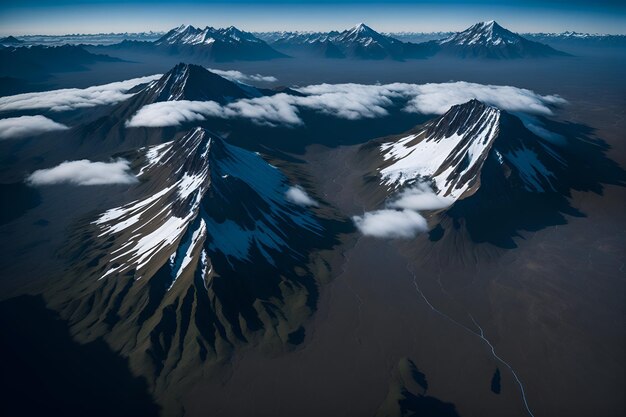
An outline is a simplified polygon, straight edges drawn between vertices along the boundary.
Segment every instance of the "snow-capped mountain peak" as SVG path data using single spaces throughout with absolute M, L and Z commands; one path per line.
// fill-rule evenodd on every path
M 241 41 L 257 42 L 261 42 L 261 40 L 255 37 L 255 36 L 248 32 L 243 31 L 239 29 L 234 26 L 230 26 L 227 28 L 218 30 L 225 38 L 233 40 L 238 42 Z
M 350 33 L 354 33 L 363 34 L 368 33 L 366 34 L 376 33 L 375 31 L 365 24 L 364 23 L 360 23 L 348 30 Z
M 163 44 L 176 45 L 208 45 L 218 41 L 233 43 L 246 42 L 262 42 L 252 34 L 243 31 L 233 26 L 218 29 L 208 26 L 204 28 L 197 28 L 191 25 L 181 25 L 165 34 L 163 37 L 156 41 L 156 44 L 163 45 Z
M 475 188 L 479 180 L 480 169 L 499 131 L 500 110 L 474 99 L 466 103 L 450 107 L 449 111 L 437 119 L 425 125 L 424 129 L 418 133 L 407 136 L 397 141 L 383 144 L 381 148 L 384 159 L 389 162 L 380 171 L 383 183 L 392 187 L 399 187 L 416 181 L 429 180 L 441 196 L 457 199 Z
M 559 150 L 527 129 L 519 118 L 497 108 L 474 99 L 465 103 L 453 106 L 443 115 L 426 123 L 412 133 L 381 144 L 378 148 L 383 161 L 377 172 L 381 184 L 391 192 L 423 182 L 429 183 L 438 195 L 456 201 L 471 197 L 488 182 L 492 189 L 495 184 L 520 191 L 534 193 L 552 192 L 560 188 L 559 180 L 567 166 L 566 160 L 559 155 Z
M 469 28 L 464 31 L 454 34 L 440 42 L 441 45 L 452 44 L 461 46 L 476 45 L 495 46 L 520 43 L 523 38 L 520 36 L 504 28 L 493 20 L 474 24 Z
M 500 26 L 497 22 L 492 20 L 474 24 L 466 30 L 454 34 L 442 40 L 436 42 L 441 52 L 463 58 L 478 58 L 509 59 L 531 57 L 563 56 L 568 55 L 547 45 L 529 40 Z
M 205 267 L 200 260 L 201 251 L 214 256 L 224 256 L 230 261 L 252 262 L 256 255 L 274 265 L 273 255 L 290 253 L 293 258 L 303 256 L 288 241 L 287 230 L 301 230 L 305 233 L 321 234 L 321 227 L 310 212 L 302 209 L 289 202 L 286 197 L 289 184 L 285 176 L 257 154 L 229 144 L 219 137 L 201 128 L 195 128 L 182 138 L 146 149 L 144 155 L 139 157 L 141 167 L 140 176 L 160 185 L 152 188 L 149 196 L 103 213 L 94 223 L 100 229 L 99 236 L 118 238 L 119 247 L 111 252 L 111 258 L 101 278 L 114 276 L 134 270 L 136 277 L 150 276 L 163 267 L 164 260 L 168 259 L 173 285 L 186 267 L 200 271 Z M 193 258 L 197 264 L 185 262 L 185 258 Z
M 374 42 L 382 42 L 386 43 L 390 40 L 386 36 L 382 35 L 363 23 L 359 23 L 353 27 L 339 34 L 335 39 L 338 42 L 356 42 L 368 44 Z
M 207 27 L 203 29 L 197 28 L 191 25 L 182 25 L 171 30 L 158 40 L 156 42 L 157 45 L 161 45 L 166 44 L 173 45 L 177 44 L 192 45 L 208 44 L 214 42 L 215 39 L 211 36 L 214 31 L 214 29 Z
M 197 59 L 201 57 L 217 61 L 229 61 L 237 59 L 244 60 L 259 60 L 279 58 L 286 56 L 273 49 L 263 41 L 251 34 L 232 26 L 225 28 L 215 28 L 208 26 L 202 29 L 189 25 L 182 25 L 171 30 L 154 42 L 154 46 L 170 54 L 185 55 L 190 55 Z
M 146 88 L 145 93 L 148 97 L 144 102 L 151 103 L 166 101 L 189 100 L 213 101 L 224 103 L 236 98 L 251 98 L 262 94 L 253 87 L 247 86 L 234 82 L 214 73 L 199 65 L 180 63 Z

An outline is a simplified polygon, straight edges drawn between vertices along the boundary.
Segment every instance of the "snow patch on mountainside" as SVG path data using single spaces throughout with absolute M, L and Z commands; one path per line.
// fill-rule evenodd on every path
M 448 136 L 439 137 L 435 134 L 426 137 L 415 143 L 419 135 L 426 135 L 426 131 L 413 135 L 408 136 L 395 142 L 386 143 L 380 146 L 384 159 L 394 162 L 380 171 L 383 184 L 398 187 L 419 178 L 427 178 L 433 181 L 438 195 L 458 199 L 472 185 L 473 181 L 459 181 L 465 174 L 474 168 L 481 158 L 490 147 L 498 132 L 497 126 L 499 121 L 500 111 L 490 106 L 471 126 L 464 126 L 464 130 L 459 130 Z M 469 138 L 467 134 L 477 132 L 477 136 Z M 471 111 L 481 111 L 477 109 Z
M 289 252 L 288 228 L 301 228 L 311 233 L 322 234 L 322 227 L 302 204 L 290 201 L 286 196 L 290 186 L 283 174 L 275 167 L 269 164 L 258 154 L 230 145 L 198 128 L 179 140 L 143 149 L 145 164 L 140 172 L 150 182 L 154 175 L 162 176 L 160 169 L 170 170 L 165 187 L 149 196 L 120 207 L 107 210 L 93 222 L 99 229 L 99 237 L 124 236 L 122 245 L 113 251 L 109 269 L 101 278 L 134 270 L 139 277 L 157 259 L 169 258 L 172 271 L 172 285 L 203 249 L 222 253 L 227 259 L 248 260 L 253 249 L 257 249 L 271 265 L 275 263 L 271 252 Z M 212 210 L 227 211 L 216 218 L 210 214 Z

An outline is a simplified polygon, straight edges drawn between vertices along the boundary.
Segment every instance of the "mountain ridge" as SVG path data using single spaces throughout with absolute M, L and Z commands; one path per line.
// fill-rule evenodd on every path
M 129 358 L 132 369 L 147 378 L 153 391 L 167 398 L 183 392 L 205 369 L 225 364 L 234 350 L 248 344 L 267 344 L 271 349 L 286 350 L 302 341 L 304 320 L 311 314 L 317 299 L 317 280 L 324 275 L 324 263 L 318 259 L 317 250 L 337 244 L 333 222 L 318 212 L 292 202 L 285 196 L 291 182 L 281 170 L 268 163 L 262 156 L 230 144 L 220 137 L 201 128 L 194 128 L 181 138 L 139 150 L 131 164 L 140 181 L 130 192 L 129 203 L 106 211 L 78 226 L 63 255 L 74 267 L 75 275 L 61 282 L 48 301 L 60 310 L 79 340 L 87 341 L 104 337 L 113 350 Z M 180 382 L 175 388 L 167 384 L 172 377 Z M 317 277 L 310 270 L 312 261 L 316 265 Z M 165 408 L 174 406 L 166 401 Z
M 275 46 L 295 53 L 300 49 L 307 50 L 311 53 L 324 56 L 313 45 L 324 42 L 328 42 L 341 51 L 345 57 L 364 59 L 385 59 L 389 58 L 397 60 L 426 58 L 436 55 L 444 55 L 467 58 L 512 59 L 555 56 L 568 56 L 565 52 L 558 51 L 546 45 L 528 40 L 523 37 L 504 28 L 494 21 L 476 23 L 464 31 L 447 34 L 440 31 L 440 35 L 448 35 L 442 39 L 431 39 L 437 36 L 420 37 L 418 42 L 408 42 L 397 39 L 393 33 L 382 34 L 361 23 L 341 32 L 272 32 L 259 35 Z

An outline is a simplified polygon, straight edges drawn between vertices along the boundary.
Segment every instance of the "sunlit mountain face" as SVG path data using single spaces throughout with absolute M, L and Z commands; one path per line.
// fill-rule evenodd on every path
M 3 416 L 126 416 L 616 416 L 624 414 L 624 279 L 626 154 L 623 147 L 626 38 L 611 23 L 625 16 L 621 6 L 571 5 L 460 4 L 374 3 L 276 5 L 260 2 L 245 5 L 105 3 L 81 9 L 71 2 L 1 6 L 0 63 L 0 297 Z

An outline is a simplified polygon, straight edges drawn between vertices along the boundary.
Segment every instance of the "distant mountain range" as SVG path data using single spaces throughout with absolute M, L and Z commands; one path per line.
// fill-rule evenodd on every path
M 626 35 L 595 34 L 566 31 L 568 32 L 556 33 L 531 33 L 523 34 L 524 37 L 540 42 L 558 45 L 603 46 L 626 46 Z
M 6 45 L 4 46 L 11 45 L 19 45 L 24 43 L 24 41 L 18 39 L 12 36 L 8 36 L 0 39 L 0 45 Z
M 215 28 L 209 27 L 199 28 L 189 25 L 182 25 L 169 31 L 159 38 L 152 42 L 142 41 L 125 41 L 111 45 L 97 47 L 104 51 L 135 51 L 143 53 L 160 54 L 179 56 L 190 59 L 221 62 L 238 60 L 245 61 L 266 60 L 285 57 L 287 56 L 275 50 L 262 40 L 248 32 L 242 31 L 233 26 L 226 28 Z
M 309 33 L 287 32 L 280 34 L 268 35 L 267 39 L 271 39 L 271 45 L 280 50 L 295 54 L 301 53 L 328 58 L 384 59 L 390 59 L 401 60 L 411 58 L 423 58 L 433 53 L 427 45 L 421 45 L 404 42 L 387 35 L 377 32 L 365 24 L 361 23 L 351 28 L 341 32 L 335 31 L 324 33 Z
M 107 45 L 121 42 L 125 40 L 148 41 L 154 41 L 162 36 L 165 32 L 139 32 L 105 33 L 83 34 L 49 35 L 34 35 L 18 36 L 21 45 L 37 45 L 58 46 L 67 44 L 74 45 Z M 0 39 L 0 44 L 4 43 Z
M 10 36 L 0 39 L 0 45 L 55 45 L 74 44 L 97 45 L 108 45 L 118 43 L 125 40 L 154 42 L 162 37 L 166 32 L 130 32 L 83 34 Z M 573 44 L 626 45 L 626 35 L 576 32 L 571 30 L 563 32 L 554 32 L 518 33 L 526 39 L 545 43 L 554 42 L 563 42 Z M 380 34 L 403 42 L 420 43 L 435 40 L 441 40 L 449 37 L 457 33 L 449 31 L 428 32 L 410 31 L 400 32 L 380 32 Z M 271 44 L 286 37 L 303 38 L 308 37 L 312 39 L 320 37 L 338 35 L 338 31 L 327 32 L 305 31 L 269 31 L 267 32 L 250 32 L 257 38 Z
M 295 32 L 267 33 L 259 35 L 277 49 L 289 53 L 303 53 L 330 58 L 387 59 L 403 60 L 407 59 L 424 58 L 435 55 L 443 55 L 467 58 L 509 59 L 568 55 L 541 43 L 531 41 L 502 27 L 494 21 L 477 23 L 464 31 L 452 34 L 442 39 L 430 40 L 418 43 L 406 42 L 397 39 L 391 34 L 381 34 L 362 23 L 342 32 L 313 33 L 307 32 L 301 33 Z
M 566 31 L 557 33 L 519 33 L 519 35 L 529 40 L 551 44 L 559 44 L 575 46 L 582 45 L 615 46 L 626 46 L 626 35 L 617 35 Z M 410 42 L 417 43 L 445 39 L 455 34 L 457 32 L 408 32 L 385 32 L 384 34 L 395 38 L 404 42 Z M 281 32 L 270 32 L 256 35 L 264 39 L 280 36 Z
M 90 53 L 80 46 L 75 45 L 49 46 L 37 45 L 28 47 L 18 46 L 0 47 L 0 76 L 4 76 L 20 78 L 45 78 L 52 72 L 76 71 L 86 69 L 87 65 L 103 62 L 120 62 L 120 59 L 105 55 Z
M 189 25 L 182 25 L 161 35 L 153 32 L 132 34 L 69 35 L 65 37 L 52 38 L 34 36 L 19 38 L 11 36 L 0 39 L 0 45 L 10 46 L 31 45 L 37 42 L 47 43 L 60 42 L 64 39 L 70 42 L 101 43 L 90 50 L 115 55 L 115 51 L 135 52 L 179 56 L 187 60 L 208 61 L 264 60 L 297 56 L 305 56 L 338 59 L 390 59 L 394 60 L 421 59 L 438 55 L 461 58 L 504 59 L 537 58 L 569 55 L 545 44 L 560 45 L 580 45 L 621 46 L 626 45 L 626 35 L 603 35 L 572 32 L 554 33 L 516 34 L 504 28 L 494 21 L 478 23 L 461 32 L 411 33 L 380 33 L 362 23 L 344 31 L 318 32 L 274 32 L 252 33 L 243 31 L 233 26 L 226 28 L 199 28 Z

